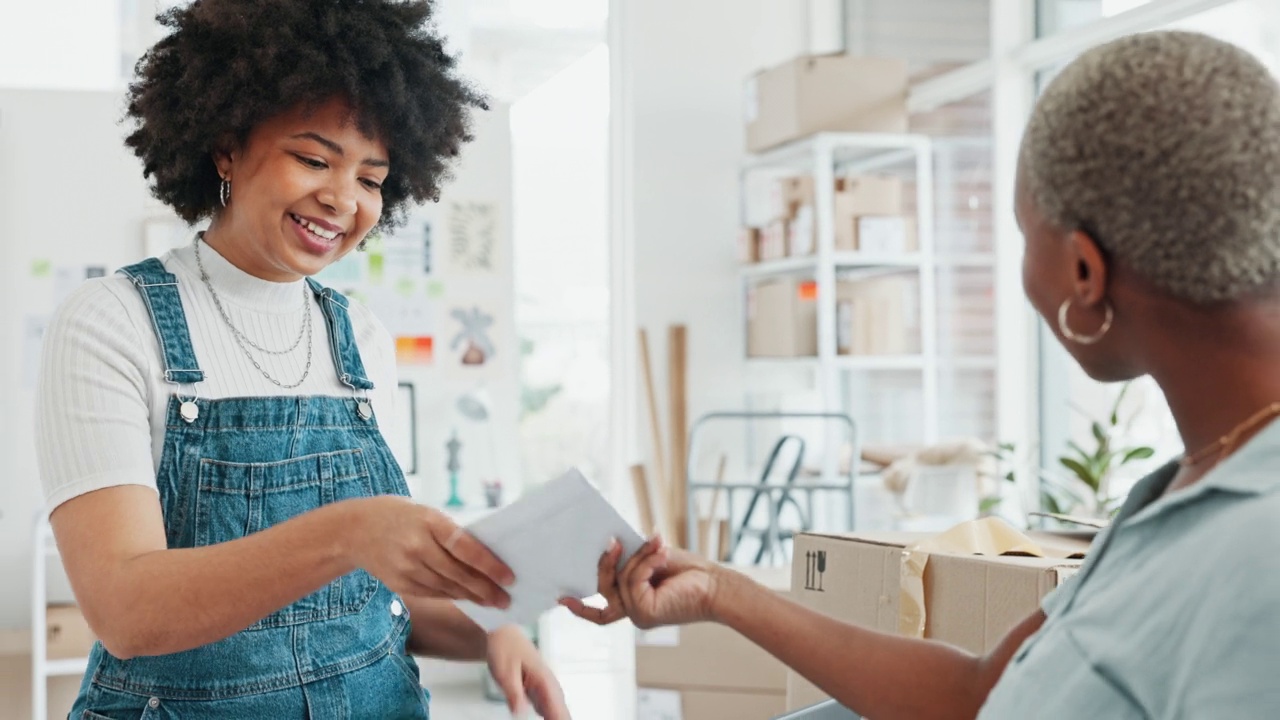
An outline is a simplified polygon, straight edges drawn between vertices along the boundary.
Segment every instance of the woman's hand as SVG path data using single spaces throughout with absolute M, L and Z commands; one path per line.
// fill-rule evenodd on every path
M 407 596 L 438 597 L 471 601 L 482 605 L 504 608 L 510 604 L 509 595 L 501 588 L 514 582 L 514 574 L 491 551 L 441 512 L 418 504 L 407 498 L 387 495 L 350 500 L 353 516 L 347 545 L 351 562 L 376 577 L 394 592 Z
M 533 644 L 518 626 L 509 625 L 490 633 L 488 637 L 488 668 L 506 696 L 509 708 L 514 717 L 520 717 L 529 702 L 539 716 L 548 720 L 571 720 L 560 685 Z
M 622 549 L 614 544 L 601 559 L 599 567 L 599 591 L 607 601 L 606 608 L 592 608 L 573 598 L 562 599 L 561 603 L 577 616 L 600 625 L 610 624 L 626 615 L 638 628 L 646 629 L 662 625 L 683 624 L 713 620 L 712 610 L 720 572 L 719 567 L 689 552 L 666 547 L 658 536 L 646 542 L 626 564 L 620 573 L 614 571 Z

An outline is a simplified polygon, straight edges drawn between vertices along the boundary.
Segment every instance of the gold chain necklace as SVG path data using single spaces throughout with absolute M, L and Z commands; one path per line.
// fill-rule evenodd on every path
M 1234 451 L 1242 435 L 1249 430 L 1270 419 L 1280 414 L 1280 402 L 1273 402 L 1244 421 L 1216 441 L 1192 454 L 1186 455 L 1178 461 L 1182 467 L 1189 467 L 1202 461 L 1220 449 L 1219 462 L 1226 458 L 1230 453 Z

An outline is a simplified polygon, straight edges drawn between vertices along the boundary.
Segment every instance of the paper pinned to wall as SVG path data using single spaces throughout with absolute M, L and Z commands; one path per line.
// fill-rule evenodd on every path
M 465 201 L 450 204 L 449 231 L 450 261 L 454 267 L 462 270 L 492 272 L 498 268 L 499 236 L 500 232 L 498 210 L 497 206 L 490 202 Z

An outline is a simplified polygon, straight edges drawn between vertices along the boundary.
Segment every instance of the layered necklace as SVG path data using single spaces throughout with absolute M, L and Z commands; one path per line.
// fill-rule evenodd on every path
M 245 356 L 252 364 L 267 380 L 284 389 L 293 389 L 302 385 L 308 377 L 312 364 L 312 320 L 310 290 L 306 282 L 302 283 L 303 294 L 302 319 L 298 336 L 290 347 L 283 350 L 268 349 L 256 343 L 234 324 L 221 301 L 202 262 L 200 249 L 203 233 L 196 235 L 194 243 L 196 261 L 202 282 L 208 290 L 222 319 L 231 332 L 235 341 Z M 266 371 L 250 351 L 250 346 L 262 353 L 279 356 L 292 353 L 303 341 L 304 336 L 307 350 L 305 367 L 300 378 L 294 383 L 284 383 Z

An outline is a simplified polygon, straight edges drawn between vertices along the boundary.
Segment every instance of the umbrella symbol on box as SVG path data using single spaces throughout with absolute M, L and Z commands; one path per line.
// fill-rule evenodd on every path
M 477 307 L 468 310 L 455 308 L 450 315 L 460 322 L 462 327 L 451 343 L 451 349 L 455 350 L 465 346 L 461 361 L 465 365 L 482 365 L 494 355 L 495 351 L 492 343 L 488 336 L 488 329 L 493 325 L 494 319 L 492 315 L 486 314 Z

